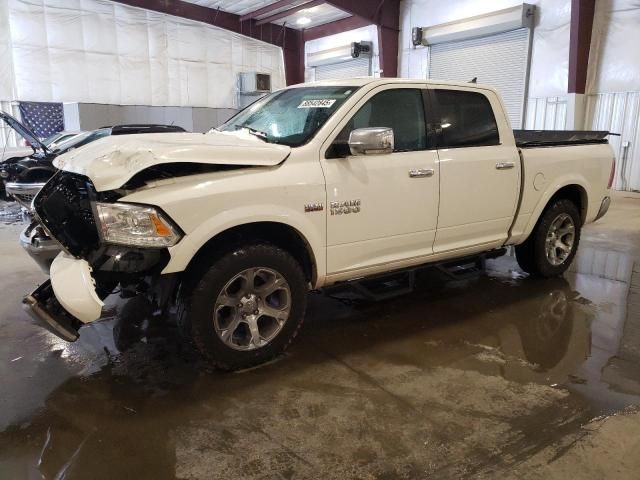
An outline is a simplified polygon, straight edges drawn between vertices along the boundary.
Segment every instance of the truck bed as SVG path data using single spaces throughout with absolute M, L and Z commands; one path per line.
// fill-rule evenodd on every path
M 517 147 L 524 148 L 588 144 L 595 144 L 608 143 L 608 137 L 611 133 L 607 131 L 583 131 L 561 130 L 515 130 L 513 131 Z

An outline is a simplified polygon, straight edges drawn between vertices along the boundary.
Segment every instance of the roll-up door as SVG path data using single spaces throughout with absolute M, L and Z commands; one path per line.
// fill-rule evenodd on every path
M 361 76 L 371 76 L 371 57 L 361 57 L 342 62 L 323 65 L 314 67 L 315 73 L 315 80 L 317 81 L 349 78 Z
M 494 87 L 501 95 L 513 128 L 522 128 L 523 114 L 529 58 L 529 28 L 522 28 L 503 33 L 472 39 L 431 45 L 429 72 L 429 78 L 438 80 L 469 81 L 476 77 L 478 82 Z

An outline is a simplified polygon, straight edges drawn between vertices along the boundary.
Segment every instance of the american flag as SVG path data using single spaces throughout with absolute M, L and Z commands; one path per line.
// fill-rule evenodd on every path
M 62 103 L 32 102 L 19 102 L 19 108 L 23 123 L 36 134 L 39 138 L 46 138 L 58 132 L 64 130 L 64 116 Z

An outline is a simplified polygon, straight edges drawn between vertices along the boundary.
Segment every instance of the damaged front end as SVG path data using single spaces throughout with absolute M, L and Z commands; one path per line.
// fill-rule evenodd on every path
M 66 341 L 75 341 L 78 337 L 78 329 L 84 324 L 97 320 L 100 316 L 104 300 L 119 284 L 123 290 L 137 292 L 151 285 L 158 285 L 155 280 L 171 258 L 167 249 L 179 241 L 184 233 L 157 207 L 117 202 L 121 195 L 114 191 L 97 192 L 90 179 L 77 173 L 59 171 L 43 188 L 33 203 L 36 218 L 49 235 L 61 245 L 64 250 L 51 262 L 50 279 L 25 298 L 23 302 L 29 313 L 50 331 Z

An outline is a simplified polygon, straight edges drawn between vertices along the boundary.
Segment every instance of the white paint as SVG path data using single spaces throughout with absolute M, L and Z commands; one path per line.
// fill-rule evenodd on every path
M 495 113 L 501 145 L 463 148 L 442 149 L 438 150 L 440 175 L 440 207 L 438 213 L 438 228 L 433 252 L 443 252 L 470 247 L 478 244 L 501 243 L 507 240 L 508 232 L 516 211 L 520 190 L 521 166 L 509 120 L 503 103 L 493 90 L 467 86 L 446 88 L 467 91 L 478 91 L 487 97 Z M 512 163 L 514 168 L 502 170 L 496 169 L 497 163 Z
M 84 323 L 91 322 L 99 318 L 104 304 L 97 295 L 95 289 L 95 283 L 91 275 L 91 268 L 85 259 L 77 259 L 63 252 L 54 259 L 50 268 L 51 284 L 56 298 L 65 309 L 76 318 Z
M 584 187 L 588 198 L 586 222 L 592 222 L 607 191 L 612 152 L 606 144 L 523 149 L 524 182 L 521 206 L 513 227 L 511 238 L 507 239 L 519 186 L 519 168 L 497 172 L 493 163 L 497 159 L 517 162 L 517 152 L 501 101 L 492 89 L 468 84 L 386 79 L 363 79 L 347 83 L 362 88 L 354 92 L 308 143 L 295 149 L 234 137 L 235 148 L 219 144 L 213 149 L 203 149 L 210 137 L 185 134 L 150 134 L 133 137 L 132 144 L 103 142 L 92 150 L 90 145 L 63 168 L 87 174 L 101 188 L 116 188 L 142 167 L 189 158 L 205 163 L 245 165 L 259 165 L 254 168 L 213 172 L 155 181 L 118 200 L 158 206 L 177 223 L 185 234 L 179 243 L 169 249 L 171 258 L 163 273 L 181 272 L 201 247 L 214 236 L 237 225 L 267 221 L 288 225 L 299 232 L 309 246 L 316 272 L 312 287 L 432 261 L 450 259 L 508 244 L 519 244 L 527 238 L 549 199 L 562 186 L 576 184 Z M 490 98 L 499 126 L 502 145 L 494 149 L 466 148 L 449 151 L 398 152 L 383 156 L 349 157 L 341 159 L 325 159 L 324 152 L 358 108 L 378 90 L 390 88 L 435 88 L 442 86 L 481 91 Z M 328 203 L 360 200 L 360 212 L 347 215 L 330 215 Z M 433 168 L 434 176 L 410 179 L 409 169 Z M 325 203 L 325 210 L 305 213 L 304 204 Z M 537 173 L 544 174 L 547 183 L 533 185 Z M 455 160 L 466 163 L 470 168 L 455 168 Z M 83 284 L 79 278 L 68 279 L 70 285 Z M 336 85 L 342 82 L 325 82 L 318 85 Z M 472 161 L 478 162 L 478 169 L 470 165 Z
M 291 151 L 290 147 L 265 142 L 243 130 L 231 132 L 220 132 L 215 130 L 206 134 L 184 133 L 168 133 L 109 136 L 95 141 L 79 149 L 71 151 L 56 158 L 53 164 L 58 168 L 87 176 L 91 179 L 97 191 L 111 190 L 120 187 L 137 173 L 152 166 L 170 163 L 193 163 L 235 165 L 274 166 L 283 161 Z

